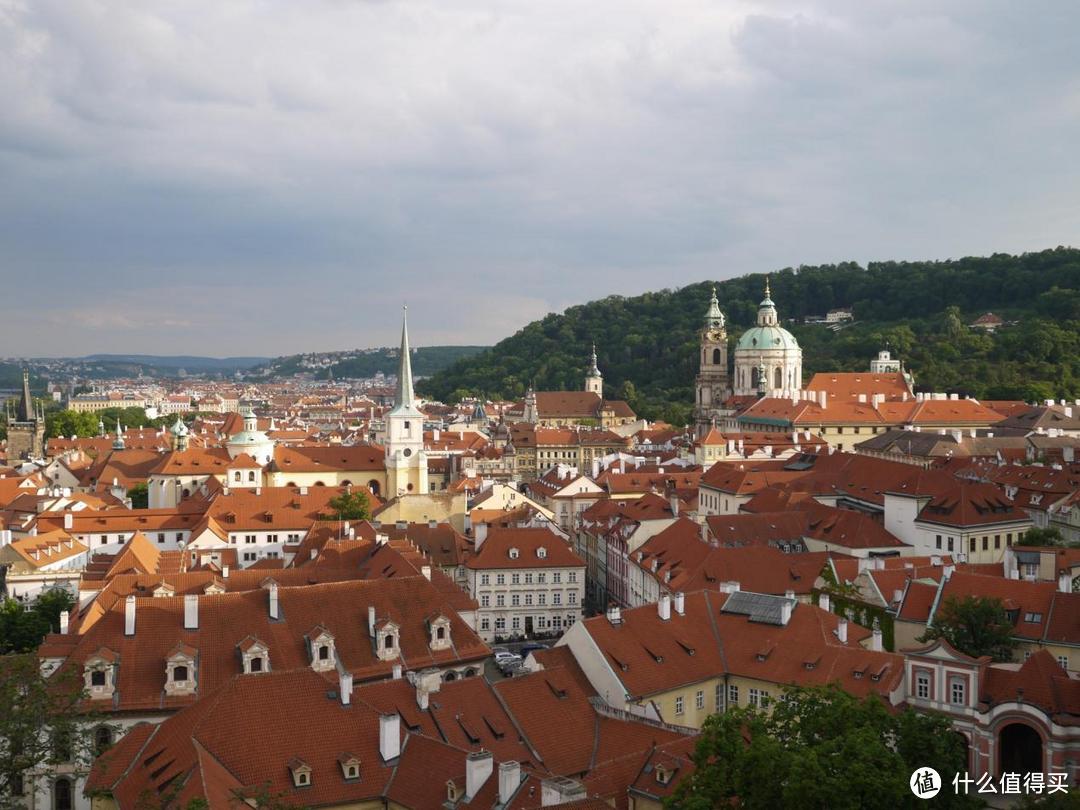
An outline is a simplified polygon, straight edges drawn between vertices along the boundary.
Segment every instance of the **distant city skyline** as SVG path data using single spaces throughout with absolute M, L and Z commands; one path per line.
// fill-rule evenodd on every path
M 71 357 L 99 353 L 268 357 L 306 352 L 394 345 L 404 301 L 415 345 L 492 344 L 546 313 L 610 294 L 631 294 L 801 264 L 947 258 L 1075 245 L 1080 214 L 1080 165 L 1071 154 L 1080 139 L 1080 100 L 1074 33 L 1080 25 L 1080 6 L 1063 0 L 1032 7 L 1008 2 L 734 2 L 626 0 L 510 6 L 477 0 L 226 4 L 145 2 L 133 7 L 74 0 L 0 4 L 0 279 L 5 294 L 0 343 L 8 356 Z

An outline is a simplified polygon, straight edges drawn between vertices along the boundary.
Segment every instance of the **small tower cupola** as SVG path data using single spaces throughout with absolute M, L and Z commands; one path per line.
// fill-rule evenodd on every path
M 125 441 L 123 435 L 123 430 L 119 418 L 117 420 L 115 437 L 111 447 L 115 450 L 121 450 L 125 449 Z
M 602 387 L 603 385 L 601 372 L 599 371 L 595 344 L 593 344 L 591 349 L 590 362 L 586 373 L 584 389 L 588 392 L 594 393 L 602 397 Z

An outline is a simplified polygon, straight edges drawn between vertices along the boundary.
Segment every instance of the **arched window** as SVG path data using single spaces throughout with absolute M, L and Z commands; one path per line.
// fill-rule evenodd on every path
M 439 641 L 445 639 L 445 628 L 441 626 L 436 628 L 436 637 Z
M 378 496 L 380 492 L 380 486 L 378 480 L 373 479 L 368 482 L 368 488 L 374 495 Z
M 255 472 L 253 471 L 249 471 L 248 476 L 248 481 L 251 482 L 255 482 L 256 478 L 255 477 Z
M 187 666 L 181 665 L 173 668 L 173 680 L 177 682 L 186 682 L 188 679 L 188 670 Z
M 53 806 L 54 810 L 72 810 L 73 806 L 72 785 L 70 780 L 66 778 L 60 778 L 55 781 L 53 785 Z
M 95 729 L 94 736 L 95 755 L 99 755 L 109 748 L 113 742 L 113 734 L 111 729 L 106 726 L 99 726 Z
M 321 645 L 318 652 L 318 656 L 320 660 L 328 660 L 329 656 L 329 645 Z
M 394 637 L 392 633 L 387 633 L 384 638 L 384 649 L 390 650 L 394 649 Z
M 715 365 L 722 365 L 722 354 L 720 348 L 714 348 L 712 355 L 712 363 Z
M 775 382 L 774 388 L 781 389 L 783 388 L 783 378 L 782 369 L 779 367 L 777 367 L 774 374 Z
M 754 367 L 751 371 L 751 388 L 755 389 L 758 387 L 760 378 L 760 372 L 758 367 Z

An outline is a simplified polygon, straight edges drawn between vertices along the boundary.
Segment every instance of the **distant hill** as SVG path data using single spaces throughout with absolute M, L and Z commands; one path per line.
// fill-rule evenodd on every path
M 914 373 L 919 389 L 957 392 L 987 398 L 1080 398 L 1080 249 L 1060 248 L 1015 256 L 1000 254 L 943 261 L 858 263 L 787 268 L 771 274 L 772 295 L 782 318 L 804 348 L 804 382 L 817 370 L 866 370 L 875 352 L 888 345 Z M 531 380 L 540 389 L 578 389 L 581 385 L 590 343 L 595 342 L 607 395 L 627 398 L 640 414 L 684 424 L 691 411 L 699 331 L 707 306 L 711 281 L 630 297 L 614 296 L 574 307 L 533 322 L 488 350 L 461 360 L 423 382 L 418 389 L 427 396 L 451 402 L 471 393 L 495 397 L 521 397 Z M 754 274 L 715 283 L 732 344 L 754 321 L 764 285 L 765 274 Z M 837 332 L 821 325 L 803 325 L 803 318 L 850 306 L 857 322 Z M 1016 323 L 991 336 L 971 331 L 966 325 L 988 310 Z
M 76 359 L 92 363 L 123 364 L 132 364 L 157 368 L 177 369 L 182 368 L 188 371 L 223 370 L 248 369 L 268 362 L 270 358 L 260 357 L 234 357 L 218 358 L 194 356 L 164 356 L 129 354 L 95 354 Z
M 370 378 L 377 374 L 396 375 L 398 367 L 399 348 L 383 347 L 370 349 L 296 355 L 274 359 L 252 370 L 252 374 L 276 378 L 305 374 L 313 375 L 319 378 L 327 378 L 331 373 L 335 379 L 352 378 Z M 433 346 L 416 348 L 412 352 L 411 363 L 414 376 L 425 377 L 441 371 L 456 362 L 476 355 L 488 348 L 481 346 Z

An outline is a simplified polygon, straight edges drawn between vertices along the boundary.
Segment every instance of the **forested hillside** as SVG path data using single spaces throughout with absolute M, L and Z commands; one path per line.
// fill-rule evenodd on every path
M 397 374 L 399 350 L 395 347 L 309 355 L 296 355 L 274 359 L 265 365 L 266 376 L 285 377 L 300 373 L 314 374 L 325 378 L 331 372 L 336 379 L 351 378 L 368 378 L 380 373 L 391 375 Z M 459 360 L 473 356 L 485 349 L 480 346 L 428 346 L 413 349 L 411 353 L 413 373 L 417 376 L 428 376 L 444 369 Z M 256 369 L 254 373 L 259 374 L 264 369 Z
M 772 296 L 785 323 L 804 347 L 804 382 L 817 370 L 867 370 L 870 359 L 887 344 L 915 375 L 918 390 L 954 391 L 983 398 L 1019 398 L 1080 397 L 1080 249 L 1059 248 L 1016 256 L 1002 254 L 945 261 L 872 263 L 866 267 L 851 263 L 785 269 L 771 274 Z M 540 389 L 579 389 L 590 343 L 595 342 L 608 396 L 628 398 L 640 414 L 684 424 L 692 404 L 698 333 L 708 302 L 710 281 L 674 290 L 663 290 L 633 297 L 612 296 L 544 317 L 478 355 L 460 360 L 422 383 L 420 389 L 426 396 L 451 401 L 470 394 L 512 398 L 522 396 L 530 380 Z M 763 273 L 715 283 L 733 347 L 742 330 L 753 324 L 764 285 Z M 801 325 L 805 315 L 822 315 L 835 307 L 852 307 L 857 323 L 834 333 L 823 325 Z M 973 332 L 966 325 L 988 310 L 1017 323 L 991 335 Z

